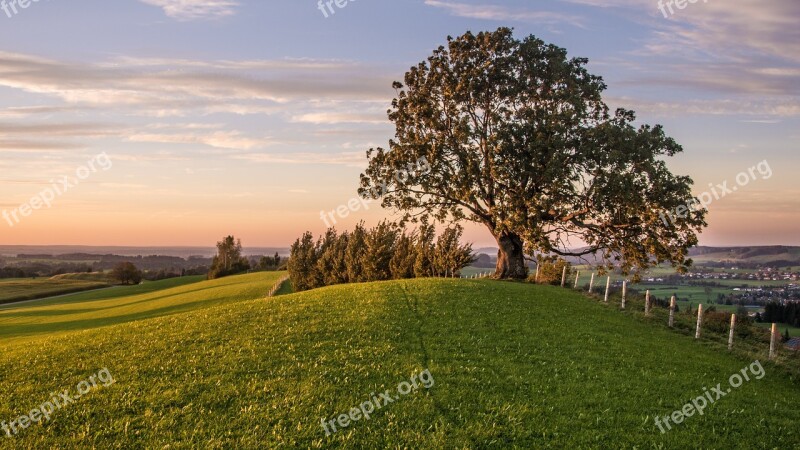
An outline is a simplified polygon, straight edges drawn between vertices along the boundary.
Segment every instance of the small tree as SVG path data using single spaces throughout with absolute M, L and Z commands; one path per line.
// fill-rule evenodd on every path
M 539 270 L 538 283 L 545 284 L 560 285 L 565 265 L 569 275 L 572 269 L 570 263 L 561 258 L 553 257 L 540 257 L 538 259 Z M 534 274 L 529 278 L 533 281 Z
M 393 224 L 383 221 L 374 228 L 369 231 L 366 236 L 366 250 L 363 265 L 365 276 L 368 280 L 375 281 L 389 280 L 392 277 L 390 265 L 394 252 L 398 233 L 396 228 Z
M 212 266 L 208 274 L 209 279 L 219 278 L 225 276 L 242 272 L 251 268 L 248 259 L 242 256 L 242 247 L 241 240 L 236 239 L 232 236 L 227 236 L 221 241 L 217 243 L 218 254 L 214 258 L 212 262 Z
M 310 232 L 306 232 L 301 238 L 296 240 L 292 245 L 290 251 L 290 257 L 288 263 L 288 270 L 295 290 L 300 291 L 308 290 L 317 287 L 314 273 L 317 265 L 313 236 Z
M 433 257 L 435 246 L 434 240 L 435 238 L 435 228 L 423 218 L 418 230 L 415 248 L 415 254 L 414 273 L 415 277 L 430 277 L 435 275 L 433 267 Z
M 350 236 L 347 246 L 345 256 L 345 262 L 349 283 L 367 281 L 364 271 L 364 255 L 366 251 L 366 231 L 364 227 L 364 223 L 360 222 L 356 226 Z
M 112 278 L 125 285 L 130 284 L 139 284 L 142 279 L 142 273 L 132 262 L 121 262 L 115 266 L 111 273 Z
M 416 256 L 414 245 L 415 236 L 413 234 L 409 236 L 404 232 L 398 237 L 395 248 L 394 253 L 390 262 L 390 267 L 393 279 L 405 279 L 414 277 L 414 267 Z
M 435 248 L 433 258 L 435 270 L 438 276 L 451 277 L 460 276 L 460 269 L 472 263 L 475 259 L 472 253 L 472 244 L 460 245 L 459 241 L 463 233 L 463 227 L 456 225 L 456 226 L 445 229 L 438 238 Z

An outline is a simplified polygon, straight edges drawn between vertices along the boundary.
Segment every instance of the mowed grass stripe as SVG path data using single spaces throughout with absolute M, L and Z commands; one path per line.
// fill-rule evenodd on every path
M 102 367 L 108 367 L 118 382 L 57 413 L 52 422 L 25 430 L 20 436 L 0 441 L 3 448 L 33 448 L 87 446 L 105 448 L 375 448 L 735 448 L 746 442 L 750 448 L 796 448 L 799 392 L 797 383 L 762 360 L 768 375 L 749 382 L 662 436 L 654 424 L 653 414 L 667 415 L 704 391 L 750 363 L 676 333 L 646 324 L 562 288 L 483 280 L 414 280 L 330 287 L 309 292 L 241 302 L 35 341 L 35 346 L 10 348 L 0 366 L 1 417 L 15 417 L 48 397 L 50 391 L 68 387 Z M 392 389 L 423 369 L 429 369 L 436 383 L 431 389 L 410 394 L 376 412 L 373 416 L 325 438 L 319 418 L 332 418 L 369 399 L 371 393 Z M 241 277 L 262 288 L 272 285 L 253 275 Z M 250 288 L 242 284 L 243 298 Z
M 184 277 L 125 287 L 116 287 L 108 290 L 81 294 L 36 302 L 0 310 L 0 338 L 4 344 L 18 344 L 37 336 L 81 330 L 172 314 L 229 302 L 247 300 L 265 296 L 263 284 L 273 283 L 280 277 L 278 273 L 265 272 L 249 277 L 237 276 L 203 282 L 204 277 Z
M 16 302 L 42 298 L 108 287 L 108 283 L 88 280 L 66 279 L 8 279 L 4 280 L 0 280 L 0 305 L 9 304 Z

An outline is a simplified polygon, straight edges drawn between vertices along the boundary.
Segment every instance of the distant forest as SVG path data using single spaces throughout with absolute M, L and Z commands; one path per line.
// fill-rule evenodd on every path
M 143 272 L 152 274 L 157 278 L 165 278 L 186 275 L 204 275 L 208 273 L 212 263 L 212 258 L 203 256 L 190 256 L 186 258 L 174 256 L 157 255 L 141 256 L 126 256 L 110 254 L 101 255 L 85 253 L 60 254 L 59 255 L 41 254 L 19 254 L 15 257 L 0 257 L 0 278 L 22 278 L 49 277 L 69 273 L 83 273 L 111 271 L 121 262 L 130 262 Z M 251 267 L 258 268 L 262 266 L 261 262 L 264 258 L 272 259 L 263 255 L 248 255 L 248 259 Z

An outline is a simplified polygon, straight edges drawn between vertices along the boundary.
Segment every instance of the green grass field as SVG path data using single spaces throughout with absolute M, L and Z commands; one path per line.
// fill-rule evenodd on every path
M 660 284 L 640 283 L 631 287 L 640 292 L 644 292 L 649 289 L 652 295 L 662 298 L 669 298 L 673 295 L 677 296 L 679 300 L 692 302 L 694 304 L 703 303 L 705 304 L 717 302 L 718 294 L 728 295 L 734 292 L 729 288 L 711 288 L 710 293 L 707 294 L 704 287 L 700 286 L 678 285 L 680 286 L 667 286 Z
M 227 278 L 211 285 L 198 283 L 206 277 L 192 276 L 164 280 L 132 286 L 117 286 L 107 289 L 42 300 L 18 306 L 10 305 L 0 309 L 0 339 L 8 344 L 27 341 L 34 337 L 45 335 L 50 336 L 72 331 L 89 329 L 147 318 L 166 315 L 238 300 L 241 294 L 241 282 L 234 278 Z M 276 275 L 264 275 L 263 280 L 277 279 Z
M 778 331 L 782 334 L 788 329 L 790 337 L 800 337 L 800 327 L 795 327 L 784 324 L 778 324 Z M 756 326 L 767 329 L 771 328 L 771 323 L 756 323 Z
M 49 399 L 51 392 L 68 389 L 105 367 L 116 381 L 55 412 L 49 422 L 33 425 L 11 438 L 0 439 L 0 449 L 75 448 L 521 448 L 796 448 L 800 440 L 800 389 L 788 372 L 761 359 L 767 376 L 751 380 L 663 435 L 652 418 L 667 415 L 703 393 L 703 388 L 721 383 L 754 361 L 749 357 L 731 355 L 713 341 L 700 341 L 562 288 L 485 280 L 416 280 L 339 286 L 263 299 L 280 273 L 260 273 L 200 282 L 139 295 L 3 310 L 0 370 L 0 420 L 10 421 Z M 408 394 L 335 434 L 326 437 L 319 420 L 335 418 L 427 368 L 435 385 Z M 40 336 L 30 336 L 24 324 L 38 329 Z M 6 321 L 15 321 L 9 332 Z
M 464 278 L 472 277 L 473 275 L 485 273 L 494 273 L 494 269 L 490 268 L 480 268 L 469 266 L 461 270 L 461 276 Z
M 108 287 L 110 283 L 101 281 L 63 278 L 49 279 L 45 278 L 33 279 L 28 278 L 26 279 L 6 279 L 0 280 L 0 304 L 48 297 L 101 288 Z

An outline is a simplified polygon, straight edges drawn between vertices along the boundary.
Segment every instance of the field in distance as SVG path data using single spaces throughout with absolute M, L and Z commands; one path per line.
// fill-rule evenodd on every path
M 28 341 L 38 336 L 49 335 L 58 335 L 77 330 L 83 330 L 183 312 L 200 308 L 264 296 L 271 285 L 281 276 L 282 272 L 263 272 L 247 277 L 231 277 L 206 282 L 204 276 L 190 276 L 145 283 L 132 286 L 116 286 L 112 288 L 41 300 L 16 306 L 10 305 L 0 309 L 0 340 L 8 344 Z
M 197 283 L 136 297 L 121 297 L 96 309 L 97 302 L 57 305 L 94 311 L 22 310 L 49 326 L 62 314 L 88 314 L 86 320 L 106 320 L 105 310 L 121 300 L 131 311 L 115 311 L 112 321 L 142 315 L 139 319 L 72 334 L 60 329 L 5 348 L 0 363 L 0 418 L 13 418 L 105 367 L 117 381 L 56 412 L 50 422 L 24 429 L 19 436 L 0 440 L 0 448 L 94 447 L 99 448 L 163 448 L 178 442 L 188 448 L 736 448 L 747 442 L 761 448 L 794 448 L 800 440 L 800 391 L 789 373 L 761 358 L 765 376 L 748 381 L 662 435 L 653 418 L 668 415 L 719 382 L 725 388 L 730 376 L 751 365 L 754 360 L 727 352 L 724 347 L 657 326 L 564 288 L 487 280 L 423 279 L 335 286 L 265 299 L 263 295 L 280 273 L 259 273 Z M 320 419 L 333 419 L 386 390 L 396 392 L 398 384 L 427 369 L 435 384 L 396 398 L 366 419 L 326 437 Z M 193 310 L 146 318 L 149 313 L 188 303 Z
M 101 278 L 95 277 L 72 277 L 58 276 L 50 278 L 32 278 L 0 279 L 0 304 L 37 299 L 108 287 L 110 286 L 110 282 L 105 275 Z M 79 274 L 83 275 L 97 275 L 95 274 Z

